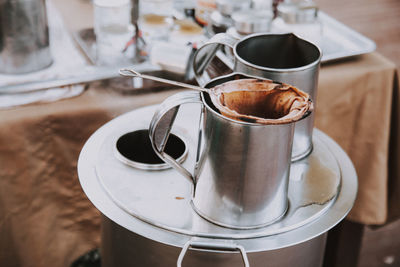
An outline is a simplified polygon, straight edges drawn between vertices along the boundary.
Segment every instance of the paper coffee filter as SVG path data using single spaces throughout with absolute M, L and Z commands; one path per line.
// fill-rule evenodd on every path
M 247 122 L 265 124 L 283 124 L 298 121 L 308 112 L 312 111 L 313 106 L 308 94 L 300 90 L 293 86 L 287 84 L 274 82 L 270 80 L 248 79 L 241 79 L 227 82 L 212 88 L 211 99 L 216 108 L 225 116 L 237 120 Z

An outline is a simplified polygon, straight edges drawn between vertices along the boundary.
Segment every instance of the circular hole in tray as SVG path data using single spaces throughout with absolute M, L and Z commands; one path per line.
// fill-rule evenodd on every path
M 149 137 L 149 133 L 147 129 L 126 133 L 117 139 L 116 146 L 117 156 L 123 163 L 136 168 L 147 170 L 158 170 L 170 168 L 170 166 L 161 159 L 154 151 Z M 166 145 L 165 152 L 176 160 L 181 163 L 185 160 L 187 153 L 186 144 L 181 138 L 173 134 L 170 134 Z

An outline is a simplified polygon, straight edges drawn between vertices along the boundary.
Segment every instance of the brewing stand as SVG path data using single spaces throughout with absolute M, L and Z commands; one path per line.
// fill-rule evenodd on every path
M 315 130 L 313 137 L 314 149 L 308 158 L 292 163 L 290 172 L 289 193 L 289 208 L 282 219 L 266 227 L 246 230 L 238 230 L 218 226 L 200 217 L 193 209 L 191 203 L 192 185 L 177 172 L 154 159 L 148 158 L 144 142 L 139 135 L 148 129 L 149 123 L 157 107 L 149 106 L 129 112 L 116 118 L 104 125 L 91 136 L 83 148 L 78 163 L 78 174 L 83 189 L 88 197 L 103 215 L 101 254 L 103 267 L 114 266 L 183 266 L 204 266 L 209 263 L 215 266 L 321 266 L 323 257 L 327 231 L 341 221 L 351 209 L 355 199 L 357 188 L 357 176 L 351 161 L 342 149 L 330 138 L 319 130 Z M 178 148 L 174 152 L 183 165 L 191 170 L 194 166 L 198 130 L 198 120 L 200 114 L 200 105 L 190 104 L 181 107 L 172 132 L 175 140 L 171 147 Z M 134 154 L 127 153 L 127 147 L 133 148 Z M 143 146 L 134 148 L 139 143 Z

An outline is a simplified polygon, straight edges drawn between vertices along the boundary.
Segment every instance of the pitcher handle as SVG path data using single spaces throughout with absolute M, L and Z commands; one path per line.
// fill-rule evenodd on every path
M 166 99 L 160 104 L 153 117 L 150 123 L 149 131 L 149 135 L 151 142 L 153 148 L 157 155 L 173 167 L 182 174 L 186 178 L 195 185 L 195 179 L 194 175 L 185 168 L 172 157 L 165 152 L 164 150 L 168 140 L 169 135 L 179 109 L 182 104 L 191 103 L 198 103 L 202 104 L 201 96 L 199 92 L 189 91 L 184 91 L 171 96 Z
M 210 79 L 205 71 L 207 67 L 214 57 L 221 46 L 227 46 L 233 49 L 238 40 L 235 38 L 225 33 L 218 33 L 201 46 L 196 52 L 193 58 L 193 68 L 196 78 L 196 79 L 200 86 L 204 86 Z M 233 70 L 233 62 L 226 62 L 226 59 L 224 62 L 229 68 Z
M 179 255 L 177 262 L 177 267 L 181 267 L 182 265 L 183 259 L 188 249 L 191 248 L 205 249 L 219 251 L 239 251 L 242 257 L 242 260 L 245 267 L 250 267 L 248 259 L 247 254 L 243 246 L 235 244 L 236 243 L 224 243 L 206 242 L 202 242 L 190 240 L 183 246 L 182 250 Z

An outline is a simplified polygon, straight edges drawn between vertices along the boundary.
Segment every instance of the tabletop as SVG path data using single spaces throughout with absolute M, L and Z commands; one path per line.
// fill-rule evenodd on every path
M 122 94 L 108 83 L 93 83 L 81 95 L 51 103 L 23 106 L 0 111 L 0 237 L 0 262 L 13 263 L 7 266 L 68 266 L 75 258 L 99 244 L 100 217 L 98 212 L 84 195 L 77 179 L 76 165 L 79 153 L 84 143 L 95 130 L 114 117 L 136 108 L 157 103 L 179 90 L 143 91 Z M 381 225 L 400 217 L 399 201 L 400 179 L 399 168 L 396 163 L 400 149 L 398 115 L 399 91 L 396 67 L 392 62 L 377 53 L 372 53 L 343 61 L 325 64 L 321 67 L 316 105 L 316 127 L 328 134 L 348 153 L 356 168 L 359 179 L 359 191 L 355 205 L 347 218 L 352 221 L 367 224 Z M 69 20 L 71 29 L 90 23 L 91 17 L 78 12 L 81 19 Z M 64 1 L 56 0 L 57 6 L 65 16 L 73 9 Z M 87 9 L 88 2 L 75 1 L 82 12 Z

